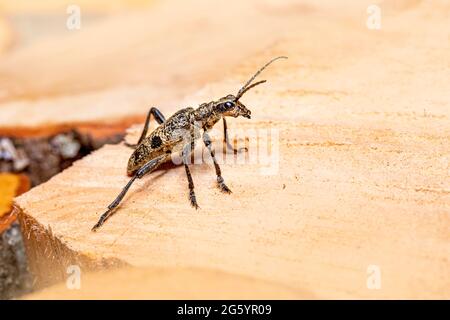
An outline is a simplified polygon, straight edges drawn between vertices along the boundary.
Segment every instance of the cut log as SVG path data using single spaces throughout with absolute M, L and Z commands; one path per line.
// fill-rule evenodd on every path
M 190 208 L 184 167 L 167 166 L 136 182 L 114 215 L 94 234 L 90 229 L 127 182 L 126 163 L 132 151 L 122 144 L 108 145 L 77 162 L 72 167 L 18 198 L 15 205 L 23 230 L 31 268 L 38 286 L 66 280 L 68 266 L 76 264 L 84 271 L 119 265 L 147 267 L 194 267 L 267 281 L 307 293 L 309 298 L 450 298 L 449 228 L 450 224 L 449 128 L 450 74 L 444 71 L 450 64 L 448 48 L 441 49 L 450 29 L 447 19 L 434 11 L 430 3 L 422 3 L 383 20 L 383 31 L 369 31 L 359 17 L 322 21 L 312 13 L 296 20 L 295 31 L 239 65 L 226 77 L 185 98 L 183 105 L 194 105 L 234 92 L 259 66 L 273 56 L 285 54 L 291 59 L 276 64 L 262 76 L 269 82 L 247 93 L 241 100 L 252 112 L 252 120 L 236 119 L 230 120 L 230 132 L 241 146 L 246 140 L 250 151 L 238 161 L 228 154 L 221 167 L 226 182 L 233 192 L 230 196 L 220 193 L 215 184 L 214 169 L 210 162 L 191 165 L 200 211 Z M 217 138 L 214 143 L 218 158 L 223 157 L 220 126 L 211 135 Z M 130 133 L 129 141 L 136 141 L 140 127 L 135 127 Z M 282 5 L 278 12 L 293 13 L 296 7 Z M 270 143 L 268 157 L 264 158 L 268 136 Z
M 89 274 L 80 273 L 80 278 L 76 280 L 68 279 L 68 283 L 62 283 L 31 294 L 24 297 L 24 299 L 40 300 L 45 299 L 74 299 L 78 300 L 97 299 L 192 299 L 299 299 L 311 296 L 309 294 L 284 286 L 248 277 L 240 276 L 207 269 L 189 268 L 126 268 L 107 272 L 100 272 Z

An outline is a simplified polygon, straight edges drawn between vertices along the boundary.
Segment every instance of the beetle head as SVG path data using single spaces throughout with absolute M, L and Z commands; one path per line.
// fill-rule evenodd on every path
M 228 95 L 220 99 L 216 104 L 215 111 L 225 116 L 235 117 L 242 116 L 249 119 L 251 118 L 251 111 L 244 106 L 240 101 L 238 101 L 234 95 Z
M 252 83 L 255 78 L 268 66 L 273 62 L 278 59 L 282 58 L 286 59 L 288 57 L 280 56 L 271 60 L 258 70 L 245 84 L 239 91 L 236 96 L 232 95 L 228 95 L 222 98 L 216 103 L 215 107 L 215 111 L 219 113 L 223 116 L 230 116 L 235 117 L 242 116 L 249 119 L 251 118 L 251 111 L 244 106 L 239 100 L 247 91 L 256 86 L 267 81 L 263 80 L 253 83 Z

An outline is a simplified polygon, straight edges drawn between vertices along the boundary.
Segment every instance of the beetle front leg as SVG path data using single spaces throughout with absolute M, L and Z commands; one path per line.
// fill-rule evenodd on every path
M 229 141 L 227 123 L 225 117 L 223 117 L 223 124 L 224 134 L 224 138 L 223 140 L 227 147 L 227 148 L 231 150 L 236 154 L 239 152 L 243 151 L 247 152 L 249 148 L 245 147 L 237 149 L 233 147 Z
M 222 192 L 227 193 L 231 193 L 231 190 L 227 187 L 221 174 L 221 170 L 219 165 L 215 157 L 215 152 L 212 148 L 211 144 L 211 140 L 207 132 L 205 130 L 203 133 L 203 142 L 210 152 L 215 168 L 217 179 L 218 185 Z

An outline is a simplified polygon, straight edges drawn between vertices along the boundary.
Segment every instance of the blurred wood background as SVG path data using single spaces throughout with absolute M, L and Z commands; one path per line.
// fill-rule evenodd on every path
M 261 175 L 262 165 L 223 164 L 223 175 L 234 194 L 224 196 L 214 186 L 214 171 L 210 164 L 195 165 L 192 170 L 201 211 L 189 207 L 183 167 L 160 170 L 136 184 L 114 216 L 95 234 L 89 230 L 126 182 L 125 167 L 131 150 L 120 144 L 106 146 L 44 184 L 17 198 L 15 211 L 21 217 L 31 268 L 40 287 L 65 280 L 67 265 L 79 264 L 84 272 L 118 266 L 173 268 L 195 268 L 228 273 L 235 277 L 249 277 L 291 290 L 308 298 L 450 298 L 449 240 L 450 178 L 450 108 L 449 3 L 442 1 L 401 0 L 380 2 L 382 29 L 370 30 L 367 26 L 369 1 L 255 1 L 237 2 L 195 1 L 186 6 L 174 1 L 155 1 L 137 10 L 104 10 L 109 13 L 74 32 L 65 30 L 3 53 L 0 65 L 0 129 L 7 130 L 74 124 L 105 125 L 141 119 L 150 106 L 158 106 L 167 116 L 182 106 L 191 106 L 232 93 L 263 63 L 275 55 L 289 55 L 289 61 L 277 63 L 262 76 L 269 82 L 244 96 L 243 101 L 252 111 L 252 120 L 230 120 L 230 132 L 242 132 L 234 140 L 241 143 L 247 139 L 246 130 L 276 130 L 279 134 L 279 168 L 273 176 Z M 368 286 L 371 265 L 381 270 L 381 287 L 373 291 Z M 136 139 L 140 127 L 130 128 L 128 140 Z M 53 289 L 54 296 L 63 297 L 62 283 Z M 220 127 L 215 133 L 216 149 L 220 150 Z M 53 293 L 50 287 L 44 297 Z

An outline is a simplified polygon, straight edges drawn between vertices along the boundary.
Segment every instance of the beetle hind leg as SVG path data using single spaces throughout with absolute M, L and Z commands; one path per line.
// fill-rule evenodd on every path
M 91 230 L 95 231 L 102 226 L 107 219 L 112 215 L 114 211 L 119 205 L 126 194 L 136 179 L 140 179 L 147 174 L 153 171 L 161 164 L 166 160 L 165 156 L 161 156 L 156 158 L 149 161 L 137 171 L 135 175 L 133 176 L 115 199 L 107 208 L 106 212 L 102 214 L 98 221 Z
M 163 124 L 161 123 L 165 122 L 165 118 L 161 111 L 158 109 L 154 107 L 152 107 L 149 111 L 146 118 L 144 127 L 140 137 L 137 143 L 135 144 L 130 144 L 126 142 L 124 144 L 128 147 L 132 148 L 136 148 L 145 138 L 147 134 L 148 129 L 151 116 L 152 114 L 158 124 Z

